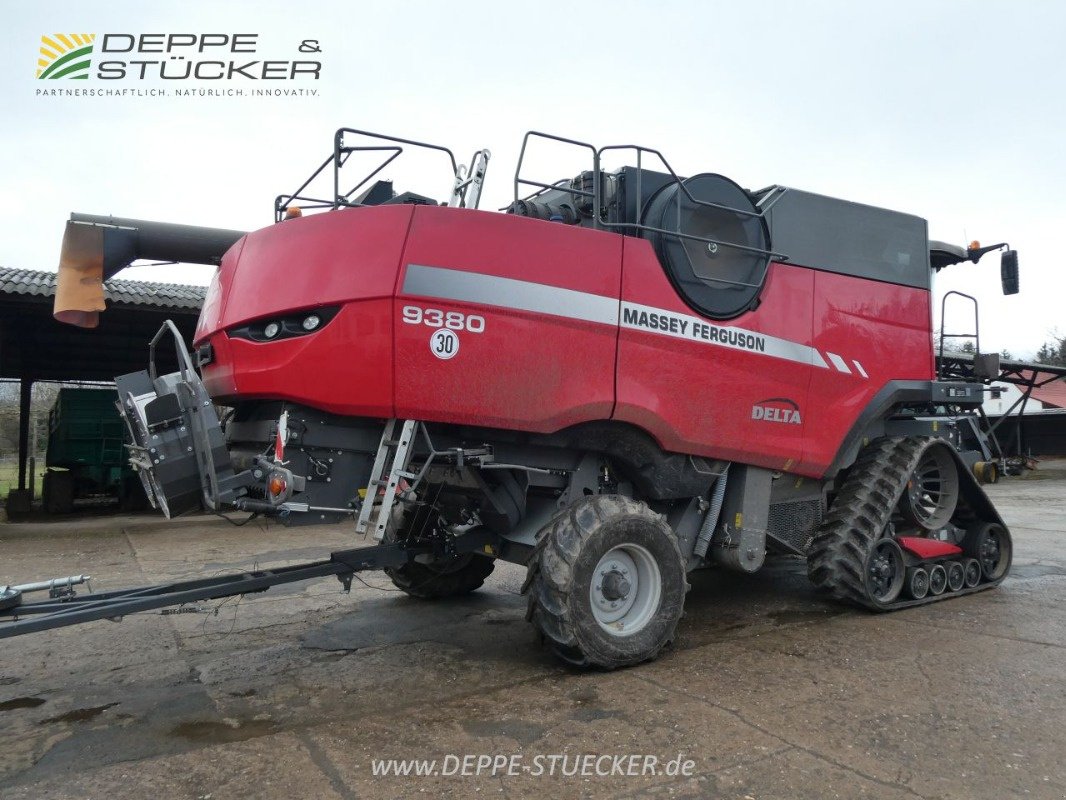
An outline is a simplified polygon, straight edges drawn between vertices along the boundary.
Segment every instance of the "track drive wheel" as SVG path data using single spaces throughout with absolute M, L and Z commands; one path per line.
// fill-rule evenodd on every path
M 540 533 L 524 588 L 529 594 L 528 616 L 556 655 L 573 665 L 613 669 L 652 660 L 674 639 L 687 591 L 686 566 L 674 534 L 660 516 L 641 503 L 619 495 L 584 496 L 555 517 Z
M 925 450 L 909 479 L 905 490 L 900 498 L 898 508 L 903 517 L 912 524 L 926 530 L 937 530 L 946 525 L 954 514 L 959 497 L 959 477 L 956 463 L 950 451 L 944 445 L 932 445 Z
M 473 553 L 466 553 L 450 559 L 427 562 L 415 561 L 396 568 L 388 568 L 384 570 L 396 587 L 413 597 L 426 600 L 437 599 L 468 594 L 480 588 L 495 568 L 495 559 Z M 419 508 L 417 513 L 396 517 L 407 521 L 407 525 L 389 525 L 382 539 L 383 543 L 396 542 L 398 529 L 402 538 L 413 530 L 422 530 L 421 523 L 426 522 Z M 435 516 L 432 521 L 437 522 Z

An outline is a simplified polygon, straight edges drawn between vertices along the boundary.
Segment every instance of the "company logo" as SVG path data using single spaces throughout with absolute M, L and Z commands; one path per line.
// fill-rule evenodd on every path
M 320 80 L 323 63 L 317 57 L 323 51 L 317 39 L 290 40 L 286 45 L 274 46 L 273 58 L 260 53 L 260 34 L 200 33 L 144 33 L 56 34 L 42 35 L 37 64 L 37 79 L 94 79 L 102 81 L 138 80 L 189 81 L 281 81 Z
M 96 34 L 66 34 L 57 33 L 49 35 L 42 35 L 40 44 L 36 75 L 38 79 L 58 79 L 63 78 L 83 80 L 88 79 L 90 72 L 90 56 L 92 55 Z
M 751 418 L 758 421 L 801 425 L 802 421 L 798 405 L 789 398 L 770 398 L 753 404 Z

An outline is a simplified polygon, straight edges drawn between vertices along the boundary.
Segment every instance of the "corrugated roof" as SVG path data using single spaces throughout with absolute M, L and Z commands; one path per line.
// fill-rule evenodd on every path
M 207 287 L 181 284 L 167 284 L 113 279 L 105 282 L 105 298 L 112 303 L 130 307 L 150 307 L 170 309 L 199 309 L 203 304 Z M 21 295 L 37 297 L 54 297 L 56 273 L 0 267 L 0 295 Z

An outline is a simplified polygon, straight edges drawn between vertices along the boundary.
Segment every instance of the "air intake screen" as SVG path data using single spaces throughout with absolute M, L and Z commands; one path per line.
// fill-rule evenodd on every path
M 722 319 L 736 316 L 752 306 L 760 291 L 768 263 L 769 235 L 764 219 L 755 215 L 755 206 L 741 187 L 719 174 L 699 174 L 678 183 L 667 184 L 649 200 L 642 224 L 660 230 L 645 232 L 676 289 L 694 309 L 711 318 Z

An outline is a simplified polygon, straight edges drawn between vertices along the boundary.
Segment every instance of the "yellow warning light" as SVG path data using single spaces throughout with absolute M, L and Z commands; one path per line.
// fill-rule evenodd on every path
M 969 248 L 972 252 L 980 249 L 981 245 L 978 240 L 974 240 L 970 243 Z
M 302 210 L 300 207 L 292 206 L 287 208 L 285 214 L 285 219 L 290 219 L 302 217 Z

